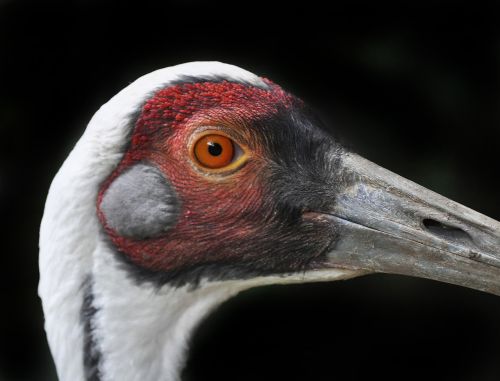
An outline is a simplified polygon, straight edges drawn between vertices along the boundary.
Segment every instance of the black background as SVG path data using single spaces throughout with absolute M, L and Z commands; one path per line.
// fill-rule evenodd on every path
M 155 69 L 193 60 L 219 60 L 238 65 L 274 80 L 312 105 L 332 127 L 362 155 L 396 172 L 494 218 L 500 219 L 499 187 L 500 111 L 500 16 L 492 3 L 410 2 L 394 4 L 375 2 L 336 2 L 327 6 L 309 1 L 300 3 L 187 1 L 141 2 L 68 1 L 62 2 L 0 0 L 0 204 L 2 221 L 0 343 L 0 380 L 56 380 L 43 329 L 43 317 L 36 289 L 38 280 L 37 257 L 38 228 L 49 183 L 97 108 L 138 76 Z M 385 275 L 376 275 L 343 282 L 253 289 L 226 304 L 197 330 L 184 376 L 188 380 L 352 380 L 371 379 L 394 380 L 500 380 L 500 298 L 432 281 Z

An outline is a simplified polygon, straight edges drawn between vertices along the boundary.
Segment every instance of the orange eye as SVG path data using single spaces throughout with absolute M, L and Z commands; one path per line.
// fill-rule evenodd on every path
M 232 140 L 226 136 L 214 134 L 210 134 L 202 137 L 194 144 L 194 154 L 199 163 L 203 166 L 212 169 L 219 169 L 227 166 L 232 163 L 235 155 L 235 146 Z

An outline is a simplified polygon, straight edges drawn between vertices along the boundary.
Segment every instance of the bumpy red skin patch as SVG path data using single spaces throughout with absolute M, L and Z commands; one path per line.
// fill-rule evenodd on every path
M 268 90 L 230 82 L 208 82 L 176 85 L 159 91 L 145 103 L 135 126 L 128 151 L 116 169 L 100 189 L 97 202 L 98 216 L 114 245 L 134 263 L 146 269 L 157 271 L 166 271 L 180 269 L 202 263 L 231 262 L 240 254 L 236 243 L 244 239 L 252 239 L 254 232 L 260 229 L 270 213 L 264 201 L 263 186 L 266 170 L 266 160 L 261 137 L 249 128 L 253 120 L 272 115 L 281 107 L 288 108 L 301 102 L 267 80 Z M 109 227 L 100 206 L 104 194 L 112 182 L 126 169 L 137 162 L 150 162 L 157 166 L 174 187 L 180 200 L 181 210 L 177 223 L 161 237 L 142 240 L 135 240 L 121 236 Z M 249 150 L 249 158 L 245 165 L 232 173 L 219 175 L 207 175 L 195 165 L 190 157 L 189 145 L 193 135 L 206 126 L 220 128 L 237 142 Z M 252 260 L 252 258 L 238 258 L 238 260 Z

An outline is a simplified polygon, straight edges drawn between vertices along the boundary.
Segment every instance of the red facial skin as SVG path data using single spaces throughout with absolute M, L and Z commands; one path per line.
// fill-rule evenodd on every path
M 134 128 L 130 146 L 116 169 L 101 187 L 97 202 L 98 216 L 113 244 L 136 265 L 152 271 L 170 271 L 189 267 L 198 264 L 250 260 L 262 253 L 239 249 L 238 242 L 248 242 L 262 234 L 262 227 L 272 216 L 263 189 L 268 163 L 263 146 L 263 137 L 250 128 L 252 121 L 270 116 L 277 111 L 277 107 L 286 108 L 298 104 L 298 100 L 285 92 L 279 87 L 266 80 L 270 90 L 225 81 L 175 85 L 159 91 L 145 103 Z M 104 194 L 110 185 L 125 169 L 138 162 L 149 162 L 159 168 L 175 189 L 180 202 L 181 208 L 177 223 L 160 237 L 141 240 L 135 240 L 121 236 L 107 225 L 105 216 L 100 207 Z M 214 131 L 221 131 L 239 145 L 247 155 L 247 159 L 241 167 L 227 171 L 212 171 L 202 168 L 191 155 L 191 149 L 200 133 L 207 128 Z

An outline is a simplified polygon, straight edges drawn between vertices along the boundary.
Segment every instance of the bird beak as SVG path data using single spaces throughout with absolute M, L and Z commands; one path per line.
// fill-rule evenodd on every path
M 333 267 L 367 271 L 400 274 L 438 280 L 500 295 L 500 223 L 494 220 L 422 187 L 354 154 L 347 154 L 343 157 L 340 175 L 346 186 L 337 196 L 332 210 L 325 217 L 337 227 L 338 238 L 334 247 L 328 254 L 328 264 Z

